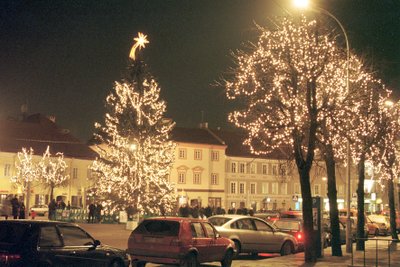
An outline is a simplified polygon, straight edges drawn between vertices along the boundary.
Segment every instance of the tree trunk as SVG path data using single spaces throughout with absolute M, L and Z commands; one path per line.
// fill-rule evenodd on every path
M 356 237 L 359 238 L 364 238 L 365 236 L 364 225 L 365 225 L 364 204 L 364 191 L 365 169 L 365 157 L 366 156 L 362 155 L 358 164 L 358 178 L 357 199 L 357 233 Z M 365 241 L 363 240 L 357 240 L 356 245 L 356 250 L 364 250 L 365 248 Z
M 333 150 L 331 145 L 327 145 L 325 148 L 325 161 L 327 170 L 328 192 L 329 204 L 330 210 L 329 208 L 330 223 L 332 238 L 331 244 L 332 256 L 342 256 L 341 244 L 340 233 L 338 212 L 337 197 L 336 183 L 335 168 L 335 162 L 333 154 Z
M 396 218 L 396 217 L 394 192 L 394 185 L 393 181 L 394 177 L 392 170 L 391 172 L 391 179 L 389 179 L 388 184 L 388 195 L 389 199 L 390 217 L 390 223 L 391 235 L 392 239 L 400 240 L 397 233 Z
M 52 184 L 50 187 L 50 202 L 54 197 L 54 187 Z
M 312 198 L 311 194 L 310 183 L 309 168 L 305 167 L 306 168 L 299 169 L 301 188 L 303 202 L 302 203 L 302 208 L 304 224 L 304 234 L 305 258 L 305 262 L 316 262 L 316 241 L 314 236 L 313 225 L 312 202 Z

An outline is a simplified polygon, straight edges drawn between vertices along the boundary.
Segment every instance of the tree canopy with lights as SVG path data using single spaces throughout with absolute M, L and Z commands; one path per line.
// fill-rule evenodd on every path
M 106 105 L 107 111 L 104 117 L 104 124 L 96 123 L 97 132 L 95 135 L 99 142 L 99 158 L 95 160 L 92 168 L 97 175 L 96 190 L 113 209 L 130 207 L 137 212 L 148 214 L 163 214 L 172 210 L 176 200 L 174 187 L 168 182 L 169 173 L 173 163 L 175 144 L 169 140 L 169 136 L 174 124 L 171 120 L 165 118 L 166 104 L 160 97 L 160 87 L 149 73 L 145 64 L 137 53 L 148 42 L 145 35 L 139 33 L 132 48 L 129 61 L 128 72 L 122 82 L 116 82 L 113 91 L 106 97 Z
M 250 51 L 241 51 L 236 54 L 237 67 L 234 73 L 234 77 L 225 83 L 227 97 L 236 103 L 237 109 L 229 115 L 230 121 L 247 132 L 247 137 L 245 142 L 255 154 L 266 154 L 281 146 L 291 146 L 300 178 L 302 198 L 305 238 L 305 261 L 314 261 L 316 257 L 312 232 L 313 228 L 312 201 L 310 183 L 310 172 L 312 165 L 318 137 L 322 138 L 319 131 L 323 121 L 335 119 L 332 111 L 335 107 L 335 102 L 342 102 L 346 96 L 346 84 L 344 79 L 346 63 L 342 49 L 338 48 L 331 33 L 314 20 L 309 21 L 302 15 L 300 18 L 285 18 L 276 23 L 276 28 L 272 30 L 261 28 L 261 34 L 257 42 Z

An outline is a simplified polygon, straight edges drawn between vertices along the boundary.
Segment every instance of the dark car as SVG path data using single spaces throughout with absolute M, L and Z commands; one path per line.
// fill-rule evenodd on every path
M 280 215 L 279 211 L 262 211 L 254 214 L 254 216 L 262 219 L 270 223 L 272 223 L 280 218 Z
M 148 262 L 163 264 L 177 264 L 181 266 L 199 266 L 199 263 L 217 261 L 221 262 L 222 266 L 227 267 L 231 266 L 233 256 L 235 252 L 234 243 L 230 240 L 219 235 L 219 234 L 211 224 L 204 220 L 190 218 L 172 217 L 158 217 L 146 219 L 140 223 L 137 228 L 133 230 L 128 240 L 128 249 L 132 262 L 132 266 L 144 266 Z
M 0 266 L 38 266 L 42 267 L 59 266 L 96 266 L 119 267 L 128 266 L 129 262 L 128 257 L 125 251 L 100 244 L 100 240 L 96 240 L 76 224 L 68 223 L 64 222 L 31 220 L 4 220 L 0 222 Z

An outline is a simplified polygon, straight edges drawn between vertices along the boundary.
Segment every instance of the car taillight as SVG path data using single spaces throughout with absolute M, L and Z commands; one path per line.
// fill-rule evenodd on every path
M 302 240 L 303 236 L 301 232 L 298 232 L 296 235 L 296 239 L 298 240 Z
M 179 239 L 173 239 L 170 244 L 172 246 L 181 246 L 182 245 L 182 241 Z
M 0 262 L 4 263 L 8 263 L 17 261 L 21 259 L 21 256 L 18 254 L 2 253 L 0 253 Z

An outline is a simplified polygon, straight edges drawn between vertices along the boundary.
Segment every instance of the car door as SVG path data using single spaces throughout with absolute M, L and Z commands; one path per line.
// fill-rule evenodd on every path
M 59 225 L 58 228 L 61 234 L 63 241 L 66 258 L 74 266 L 106 266 L 107 257 L 107 253 L 95 246 L 95 240 L 87 233 L 82 229 L 76 226 L 72 225 Z
M 254 252 L 258 251 L 259 243 L 258 245 L 259 239 L 257 235 L 257 232 L 250 218 L 244 218 L 242 219 L 238 219 L 235 223 L 234 228 L 236 228 L 236 233 L 239 237 L 241 244 L 241 250 L 244 252 Z
M 49 262 L 55 266 L 71 266 L 69 258 L 69 251 L 65 250 L 63 246 L 62 240 L 58 230 L 55 225 L 44 225 L 40 227 L 38 242 L 38 253 L 40 261 Z
M 282 243 L 282 237 L 278 235 L 275 235 L 275 234 L 272 227 L 265 222 L 261 220 L 254 219 L 252 220 L 255 226 L 256 230 L 255 231 L 256 233 L 254 242 L 255 241 L 257 245 L 257 250 L 260 252 L 275 252 L 280 250 L 280 247 Z
M 211 247 L 211 238 L 207 236 L 207 235 L 200 222 L 192 222 L 191 225 L 192 238 L 193 242 L 193 246 L 197 249 L 198 253 L 197 257 L 198 257 L 199 262 L 203 262 L 210 261 L 211 258 L 212 260 L 212 255 L 210 254 L 212 250 Z
M 211 240 L 210 244 L 210 248 L 209 255 L 211 256 L 211 260 L 215 261 L 219 261 L 224 258 L 225 255 L 226 243 L 222 242 L 222 240 L 221 239 L 217 237 L 217 232 L 213 226 L 209 223 L 204 221 L 203 225 L 206 231 L 207 235 Z

